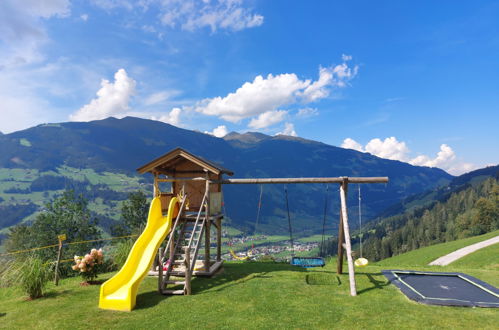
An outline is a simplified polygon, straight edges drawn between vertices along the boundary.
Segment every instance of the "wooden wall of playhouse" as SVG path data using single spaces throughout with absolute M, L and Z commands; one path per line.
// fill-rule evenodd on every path
M 206 180 L 188 180 L 184 181 L 176 181 L 172 182 L 172 192 L 161 192 L 162 207 L 166 212 L 170 199 L 180 193 L 183 188 L 189 199 L 189 211 L 199 211 L 204 194 L 206 190 Z M 213 181 L 219 181 L 223 178 L 221 174 L 218 175 L 208 171 L 186 159 L 184 159 L 176 164 L 176 171 L 167 173 L 170 177 L 181 178 L 203 177 Z M 222 185 L 219 183 L 209 184 L 211 214 L 218 213 L 220 210 Z M 158 177 L 158 181 L 161 181 L 161 177 Z

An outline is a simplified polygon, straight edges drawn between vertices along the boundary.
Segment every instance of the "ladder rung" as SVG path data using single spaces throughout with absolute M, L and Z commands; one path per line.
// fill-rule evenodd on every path
M 185 285 L 186 281 L 170 280 L 166 280 L 165 282 L 166 284 L 181 285 Z
M 162 294 L 175 295 L 184 295 L 184 291 L 183 289 L 181 290 L 163 290 Z

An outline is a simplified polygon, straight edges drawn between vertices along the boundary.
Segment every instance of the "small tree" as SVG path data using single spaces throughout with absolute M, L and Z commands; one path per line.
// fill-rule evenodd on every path
M 6 242 L 9 251 L 18 250 L 34 247 L 38 247 L 55 244 L 57 243 L 57 236 L 61 234 L 66 234 L 67 240 L 71 242 L 96 239 L 100 238 L 100 232 L 97 226 L 98 222 L 91 214 L 87 206 L 88 203 L 83 196 L 75 196 L 74 191 L 65 191 L 62 195 L 46 205 L 46 210 L 38 215 L 30 228 L 23 225 L 14 227 L 10 232 Z M 64 251 L 69 255 L 79 254 L 79 251 L 86 251 L 92 247 L 88 244 L 83 244 L 79 245 L 69 245 Z M 56 252 L 52 249 L 44 249 L 36 252 L 37 256 L 44 261 L 54 261 Z
M 144 228 L 146 224 L 148 213 L 149 207 L 146 196 L 142 191 L 137 191 L 139 192 L 130 193 L 128 199 L 124 202 L 121 210 L 123 222 L 118 225 L 113 226 L 112 232 L 116 235 L 122 235 L 139 234 Z

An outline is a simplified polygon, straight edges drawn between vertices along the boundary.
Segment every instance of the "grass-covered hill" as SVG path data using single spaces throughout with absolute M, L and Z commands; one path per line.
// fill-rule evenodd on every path
M 156 121 L 127 117 L 122 119 L 111 118 L 89 122 L 73 122 L 41 125 L 28 129 L 0 136 L 0 206 L 29 205 L 25 213 L 35 204 L 39 209 L 64 187 L 80 186 L 81 190 L 100 192 L 95 196 L 91 196 L 91 206 L 99 213 L 115 220 L 119 218 L 115 206 L 122 200 L 123 194 L 138 187 L 150 192 L 150 178 L 146 176 L 141 179 L 135 175 L 135 168 L 179 146 L 234 171 L 236 177 L 390 176 L 389 185 L 366 185 L 364 193 L 366 203 L 365 216 L 374 215 L 406 197 L 450 181 L 453 177 L 438 168 L 419 167 L 396 161 L 382 159 L 372 155 L 304 139 L 285 136 L 268 136 L 260 133 L 230 134 L 223 139 L 199 132 L 179 128 Z M 297 228 L 302 232 L 315 232 L 321 229 L 321 218 L 325 189 L 324 185 L 293 185 L 288 188 L 292 215 L 297 221 Z M 229 186 L 225 188 L 225 202 L 228 215 L 236 226 L 250 231 L 254 225 L 259 191 L 257 186 Z M 269 185 L 264 188 L 260 229 L 268 232 L 281 233 L 286 224 L 283 186 Z M 330 195 L 330 210 L 337 210 L 339 198 L 333 188 Z M 20 222 L 23 217 L 9 219 L 8 224 Z
M 408 299 L 380 273 L 384 269 L 402 269 L 463 272 L 487 282 L 492 285 L 499 286 L 499 270 L 497 266 L 497 245 L 485 248 L 463 258 L 466 262 L 456 262 L 448 266 L 427 266 L 428 262 L 454 250 L 499 234 L 497 231 L 484 236 L 446 243 L 420 249 L 355 270 L 358 296 L 350 297 L 349 292 L 348 275 L 335 275 L 336 265 L 334 259 L 328 261 L 326 267 L 315 269 L 296 268 L 286 264 L 263 262 L 231 262 L 225 264 L 224 271 L 213 278 L 193 278 L 193 296 L 162 296 L 157 293 L 157 283 L 155 278 L 146 278 L 140 287 L 135 310 L 130 313 L 98 310 L 99 286 L 81 287 L 79 278 L 63 279 L 57 288 L 51 284 L 45 297 L 28 302 L 18 288 L 0 288 L 0 328 L 13 329 L 33 328 L 38 329 L 86 329 L 90 327 L 100 329 L 122 328 L 131 329 L 181 328 L 254 329 L 290 328 L 349 329 L 495 329 L 499 323 L 499 314 L 496 308 L 472 308 L 422 305 Z M 110 278 L 113 273 L 101 275 L 102 280 Z

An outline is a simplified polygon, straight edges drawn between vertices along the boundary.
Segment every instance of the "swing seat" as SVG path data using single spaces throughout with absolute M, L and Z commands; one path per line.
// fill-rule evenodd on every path
M 320 257 L 292 257 L 290 265 L 298 266 L 306 268 L 317 267 L 324 267 L 325 263 L 324 258 Z
M 368 261 L 366 258 L 359 258 L 357 259 L 356 259 L 354 263 L 356 267 L 363 267 L 367 266 L 369 262 Z

